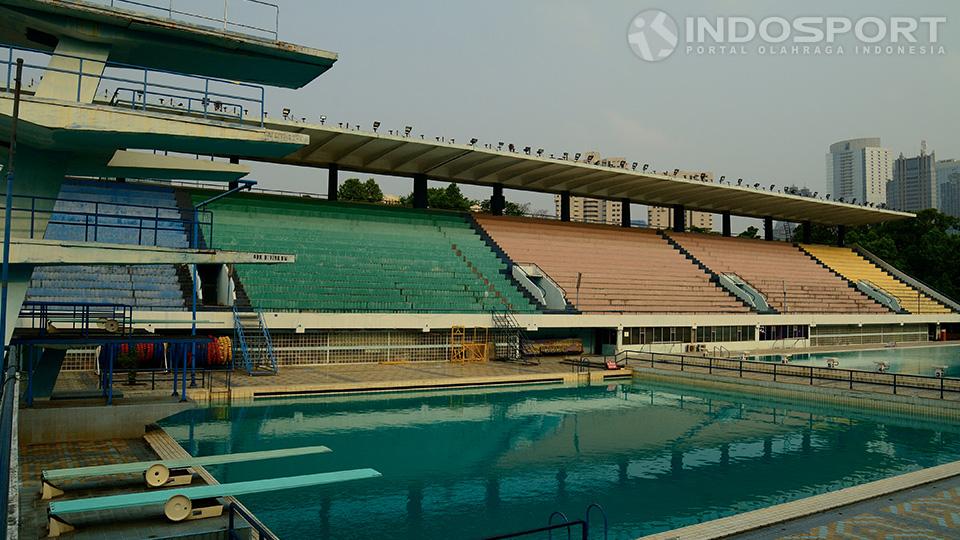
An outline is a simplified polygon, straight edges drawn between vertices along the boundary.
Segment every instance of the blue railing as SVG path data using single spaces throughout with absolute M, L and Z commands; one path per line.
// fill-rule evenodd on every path
M 205 4 L 222 6 L 222 13 L 216 12 L 203 13 L 196 11 L 197 4 L 203 3 L 196 0 L 178 0 L 177 5 L 187 4 L 191 8 L 178 8 L 173 0 L 87 0 L 83 2 L 75 0 L 60 0 L 71 3 L 94 3 L 118 7 L 131 6 L 135 9 L 142 8 L 147 14 L 158 14 L 167 18 L 187 22 L 194 22 L 228 31 L 234 31 L 269 37 L 278 41 L 279 17 L 280 8 L 276 3 L 259 0 L 219 0 Z M 240 22 L 230 15 L 236 13 L 237 8 L 243 10 L 252 8 L 271 13 L 267 19 L 272 19 L 273 26 L 262 26 Z M 252 18 L 266 18 L 256 16 L 259 14 L 253 14 Z
M 11 216 L 16 218 L 18 214 L 28 214 L 29 224 L 26 231 L 22 230 L 27 221 L 27 215 L 12 226 L 22 234 L 26 232 L 30 239 L 43 238 L 44 227 L 55 225 L 66 227 L 70 232 L 82 228 L 84 242 L 98 242 L 108 230 L 136 231 L 136 245 L 161 247 L 160 242 L 163 233 L 182 233 L 186 244 L 192 248 L 199 248 L 194 244 L 192 232 L 195 226 L 203 232 L 209 243 L 213 237 L 213 215 L 212 211 L 200 210 L 196 212 L 196 220 L 179 217 L 169 217 L 169 214 L 179 214 L 179 208 L 61 198 L 14 195 Z M 82 208 L 87 207 L 89 211 L 81 209 L 69 210 L 56 208 L 57 203 L 71 203 Z M 124 240 L 133 241 L 132 234 Z M 43 216 L 49 216 L 45 221 Z
M 24 68 L 38 71 L 40 80 L 47 73 L 62 73 L 76 77 L 75 93 L 71 91 L 77 102 L 83 102 L 83 87 L 97 81 L 94 96 L 100 96 L 103 102 L 136 110 L 176 113 L 234 123 L 242 123 L 247 119 L 259 117 L 259 125 L 263 127 L 265 116 L 265 90 L 263 86 L 227 80 L 153 69 L 113 62 L 104 62 L 88 58 L 2 44 L 0 51 L 6 48 L 6 54 L 0 53 L 0 66 L 6 65 L 4 91 L 11 92 L 13 83 L 13 72 L 17 57 L 24 56 Z M 66 69 L 49 66 L 43 59 L 64 58 L 78 62 L 78 69 Z M 96 66 L 92 72 L 84 73 L 85 67 Z M 36 83 L 35 78 L 30 78 L 26 90 L 31 91 L 30 82 Z
M 133 307 L 128 305 L 111 303 L 42 302 L 24 301 L 19 316 L 22 322 L 29 321 L 29 328 L 38 331 L 40 335 L 44 336 L 55 328 L 61 331 L 72 330 L 84 337 L 89 336 L 91 330 L 101 330 L 120 335 L 129 335 L 133 328 L 132 317 Z

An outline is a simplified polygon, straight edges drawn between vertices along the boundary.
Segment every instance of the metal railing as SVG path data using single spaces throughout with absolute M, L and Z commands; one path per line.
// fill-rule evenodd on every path
M 236 528 L 237 524 L 237 517 L 245 521 L 255 531 L 257 540 L 279 540 L 279 538 L 268 529 L 257 519 L 236 502 L 231 502 L 228 507 L 228 529 L 227 529 L 229 540 L 241 540 L 241 538 L 253 538 L 253 535 L 240 535 Z
M 857 370 L 737 359 L 709 357 L 667 353 L 641 353 L 633 351 L 622 351 L 614 357 L 619 361 L 647 364 L 653 369 L 659 364 L 679 367 L 680 372 L 689 369 L 706 370 L 708 374 L 719 373 L 734 373 L 741 378 L 746 374 L 756 374 L 770 376 L 774 382 L 800 382 L 812 385 L 819 383 L 840 383 L 850 390 L 854 390 L 855 385 L 870 385 L 890 388 L 895 396 L 902 389 L 914 389 L 934 392 L 943 400 L 947 394 L 960 394 L 960 379 L 955 378 Z
M 274 3 L 261 0 L 222 0 L 222 14 L 212 15 L 176 7 L 174 0 L 60 0 L 64 2 L 78 4 L 95 3 L 109 6 L 113 8 L 128 6 L 135 8 L 144 8 L 148 14 L 156 13 L 173 20 L 180 20 L 186 22 L 195 22 L 227 31 L 235 31 L 270 37 L 274 40 L 278 40 L 280 6 Z M 243 23 L 229 16 L 239 6 L 254 6 L 272 12 L 273 26 L 258 26 L 253 24 Z M 194 8 L 203 3 L 196 0 L 181 0 L 178 5 L 186 4 Z M 206 4 L 220 6 L 221 2 L 206 2 Z
M 178 217 L 168 217 L 162 214 L 180 214 L 180 208 L 85 200 L 19 195 L 14 195 L 11 215 L 15 217 L 19 214 L 28 214 L 12 227 L 31 239 L 41 238 L 48 225 L 82 228 L 84 242 L 98 242 L 102 231 L 115 230 L 137 230 L 137 245 L 159 247 L 160 233 L 169 232 L 184 233 L 189 246 L 194 248 L 192 234 L 194 226 L 198 227 L 210 243 L 213 237 L 213 212 L 207 210 L 197 211 L 197 220 Z M 57 209 L 61 203 L 73 203 L 80 207 L 89 207 L 91 211 Z M 143 213 L 152 211 L 153 215 L 133 215 L 116 212 L 123 209 L 129 209 Z M 29 225 L 24 228 L 27 221 Z
M 42 337 L 50 332 L 69 330 L 77 331 L 84 337 L 88 336 L 91 330 L 104 330 L 114 334 L 127 335 L 131 333 L 133 328 L 132 317 L 133 308 L 129 305 L 109 303 L 45 302 L 33 301 L 24 301 L 18 316 L 23 324 L 29 321 L 29 329 L 38 330 Z
M 0 54 L 0 66 L 6 66 L 5 92 L 11 92 L 13 83 L 13 70 L 16 63 L 15 56 L 24 56 L 24 68 L 37 71 L 41 80 L 45 74 L 60 73 L 76 77 L 75 94 L 76 102 L 82 102 L 84 86 L 96 85 L 94 96 L 102 95 L 105 102 L 118 106 L 127 106 L 134 110 L 171 112 L 241 124 L 252 115 L 259 115 L 259 124 L 263 127 L 265 116 L 265 90 L 263 86 L 221 79 L 148 68 L 35 49 L 2 45 L 0 51 L 6 48 L 6 54 Z M 46 58 L 59 58 L 78 62 L 77 70 L 54 67 L 41 61 Z M 34 83 L 33 90 L 40 84 Z

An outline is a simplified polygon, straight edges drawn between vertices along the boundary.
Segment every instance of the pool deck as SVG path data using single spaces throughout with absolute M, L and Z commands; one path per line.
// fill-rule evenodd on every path
M 48 444 L 21 445 L 19 450 L 21 483 L 19 492 L 21 513 L 19 535 L 21 539 L 47 538 L 47 501 L 40 498 L 40 472 L 45 469 L 66 468 L 151 460 L 164 456 L 154 451 L 144 438 L 133 439 L 113 439 L 90 442 L 75 442 Z M 226 529 L 227 515 L 208 519 L 172 523 L 166 520 L 160 507 L 147 507 L 140 509 L 129 509 L 78 515 L 70 521 L 80 526 L 63 538 L 82 540 L 105 540 L 137 538 L 162 538 L 179 535 L 200 537 Z M 54 500 L 66 500 L 94 496 L 141 492 L 147 490 L 141 475 L 119 475 L 107 478 L 92 478 L 67 481 L 63 485 L 68 488 L 66 494 Z M 194 482 L 198 485 L 203 482 L 203 478 Z
M 522 384 L 575 384 L 583 382 L 599 382 L 612 377 L 630 377 L 633 370 L 595 370 L 580 373 L 572 366 L 561 363 L 561 359 L 549 358 L 535 364 L 484 362 L 458 364 L 447 362 L 381 364 L 373 365 L 359 364 L 282 367 L 276 375 L 250 376 L 238 371 L 232 375 L 231 401 L 242 401 L 262 397 L 408 390 Z M 56 392 L 78 392 L 96 389 L 98 378 L 93 372 L 66 372 L 61 374 L 56 386 Z M 170 396 L 172 383 L 166 382 L 151 390 L 149 385 L 129 387 L 119 378 L 114 381 L 114 389 L 122 392 L 125 400 L 155 396 Z M 188 397 L 199 402 L 217 399 L 224 384 L 218 382 L 213 391 L 203 387 L 188 388 Z
M 940 539 L 960 537 L 960 462 L 954 462 L 869 483 L 682 528 L 646 536 L 641 540 L 704 540 L 727 539 L 745 540 L 880 539 Z

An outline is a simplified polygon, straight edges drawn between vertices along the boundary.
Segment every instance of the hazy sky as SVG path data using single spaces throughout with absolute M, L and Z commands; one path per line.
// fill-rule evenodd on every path
M 271 116 L 290 106 L 295 116 L 368 126 L 378 119 L 386 130 L 412 124 L 416 134 L 517 143 L 557 153 L 599 150 L 602 154 L 651 163 L 654 168 L 703 170 L 770 184 L 796 184 L 825 192 L 824 156 L 830 143 L 847 138 L 877 136 L 896 153 L 917 154 L 923 138 L 940 159 L 960 157 L 960 4 L 956 1 L 825 1 L 783 2 L 748 0 L 641 1 L 507 0 L 466 1 L 432 0 L 321 2 L 314 0 L 279 0 L 281 39 L 340 53 L 334 68 L 304 89 L 270 91 L 268 105 Z M 627 28 L 638 12 L 660 8 L 679 21 L 688 16 L 748 16 L 752 18 L 810 16 L 946 16 L 939 43 L 947 49 L 943 56 L 862 56 L 849 51 L 843 56 L 690 56 L 679 50 L 664 62 L 648 63 L 634 55 L 627 42 Z M 326 171 L 260 165 L 254 171 L 264 187 L 325 191 Z M 508 191 L 507 198 L 553 209 L 552 196 Z M 411 190 L 410 180 L 382 180 L 385 192 L 404 194 Z M 489 189 L 465 188 L 473 197 L 489 196 Z

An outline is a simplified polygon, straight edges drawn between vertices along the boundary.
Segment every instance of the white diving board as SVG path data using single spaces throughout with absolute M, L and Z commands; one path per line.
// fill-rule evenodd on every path
M 215 455 L 191 458 L 123 463 L 108 465 L 61 469 L 45 470 L 41 472 L 42 491 L 42 499 L 51 499 L 64 493 L 63 489 L 55 486 L 54 483 L 72 479 L 142 473 L 147 486 L 155 487 L 190 484 L 193 475 L 186 470 L 198 466 L 215 465 L 294 457 L 327 453 L 331 452 L 330 448 L 323 446 L 307 446 L 295 448 Z
M 49 503 L 49 537 L 55 537 L 76 528 L 64 520 L 63 516 L 73 514 L 104 511 L 164 504 L 164 515 L 173 522 L 214 517 L 222 514 L 223 506 L 216 498 L 307 487 L 381 477 L 381 473 L 373 469 L 360 469 L 240 482 L 134 493 L 55 502 Z

